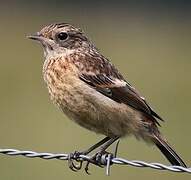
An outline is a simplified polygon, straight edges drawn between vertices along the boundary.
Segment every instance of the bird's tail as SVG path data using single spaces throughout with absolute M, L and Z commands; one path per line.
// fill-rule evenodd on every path
M 185 167 L 187 167 L 185 163 L 183 161 L 172 148 L 168 143 L 167 141 L 163 139 L 160 135 L 154 135 L 154 141 L 156 145 L 163 154 L 169 161 L 172 165 L 180 166 Z

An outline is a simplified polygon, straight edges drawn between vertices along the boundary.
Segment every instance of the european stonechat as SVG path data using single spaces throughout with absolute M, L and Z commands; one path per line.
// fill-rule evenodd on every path
M 163 119 L 150 107 L 143 96 L 129 83 L 128 83 L 116 68 L 106 57 L 105 58 L 88 38 L 82 30 L 66 23 L 56 23 L 44 27 L 43 29 L 34 35 L 28 37 L 30 38 L 39 41 L 43 47 L 45 59 L 43 69 L 43 76 L 48 88 L 51 99 L 69 118 L 79 124 L 79 125 L 97 133 L 100 133 L 106 136 L 103 140 L 81 153 L 87 154 L 96 148 L 99 148 L 99 153 L 103 154 L 108 147 L 119 138 L 132 134 L 137 138 L 155 144 L 164 155 L 168 159 L 172 165 L 187 167 L 183 161 L 172 148 L 167 141 L 161 134 L 158 129 L 159 121 Z

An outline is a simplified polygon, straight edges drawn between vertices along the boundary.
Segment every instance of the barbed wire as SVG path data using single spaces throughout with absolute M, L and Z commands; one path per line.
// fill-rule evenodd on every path
M 99 164 L 102 165 L 106 166 L 106 174 L 109 175 L 110 171 L 110 166 L 114 164 L 123 165 L 128 165 L 136 167 L 145 167 L 154 169 L 159 170 L 165 170 L 175 172 L 179 172 L 190 173 L 191 175 L 191 168 L 187 168 L 179 166 L 169 166 L 159 163 L 148 163 L 143 161 L 137 160 L 129 160 L 121 158 L 114 157 L 110 154 L 105 154 L 101 156 Z M 69 160 L 69 158 L 70 158 L 79 162 L 87 161 L 87 162 L 91 163 L 91 157 L 89 156 L 84 155 L 80 155 L 77 157 L 73 156 L 71 157 L 71 154 L 55 153 L 50 153 L 44 152 L 40 153 L 32 151 L 22 151 L 14 149 L 0 149 L 0 154 L 4 154 L 12 156 L 22 156 L 30 158 L 39 158 L 48 160 L 52 159 L 63 160 Z

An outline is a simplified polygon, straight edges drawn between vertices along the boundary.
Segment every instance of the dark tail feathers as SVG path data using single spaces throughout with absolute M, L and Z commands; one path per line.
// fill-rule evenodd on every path
M 169 161 L 172 165 L 180 166 L 185 167 L 187 167 L 185 163 L 183 161 L 177 154 L 164 139 L 159 136 L 154 135 L 155 141 L 155 143 L 156 145 L 163 154 Z

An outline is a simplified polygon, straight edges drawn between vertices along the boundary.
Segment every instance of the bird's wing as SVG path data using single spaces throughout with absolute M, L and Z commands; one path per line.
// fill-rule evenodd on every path
M 136 109 L 145 113 L 150 116 L 155 117 L 161 120 L 163 119 L 159 116 L 159 115 L 154 112 L 152 108 L 148 105 L 144 98 L 136 91 L 137 90 L 124 80 L 103 74 L 91 75 L 93 74 L 84 73 L 80 75 L 80 79 L 104 95 L 108 97 L 117 102 L 126 104 Z M 154 119 L 155 123 L 160 124 L 155 120 Z

